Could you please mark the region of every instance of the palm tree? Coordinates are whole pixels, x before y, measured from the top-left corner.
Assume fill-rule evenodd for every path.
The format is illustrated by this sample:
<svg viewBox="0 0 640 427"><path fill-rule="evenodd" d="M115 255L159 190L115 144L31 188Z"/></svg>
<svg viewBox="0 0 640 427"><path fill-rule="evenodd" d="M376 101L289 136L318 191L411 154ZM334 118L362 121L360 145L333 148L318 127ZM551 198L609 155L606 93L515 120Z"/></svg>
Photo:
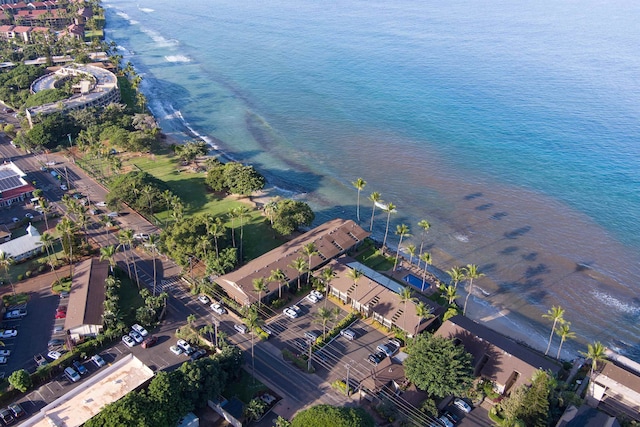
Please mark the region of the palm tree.
<svg viewBox="0 0 640 427"><path fill-rule="evenodd" d="M416 325L416 329L414 332L414 337L417 335L417 331L419 327L421 322L425 319L429 319L435 317L433 313L433 308L425 304L421 301L416 304L415 311L416 309L416 315L420 318L420 322Z"/></svg>
<svg viewBox="0 0 640 427"><path fill-rule="evenodd" d="M561 340L558 350L556 358L560 360L560 355L562 346L566 339L572 339L576 337L576 333L570 330L571 322L565 322L556 329L556 333L560 336Z"/></svg>
<svg viewBox="0 0 640 427"><path fill-rule="evenodd" d="M386 226L382 247L383 251L385 249L386 241L388 233L390 218L391 213L394 213L398 211L396 211L396 207L393 203L389 202L383 209L387 213L387 217Z"/></svg>
<svg viewBox="0 0 640 427"><path fill-rule="evenodd" d="M428 231L431 225L426 219L424 219L418 222L418 226L422 229L421 236L421 242L420 247L419 254L418 256L422 255L423 251L424 243L427 231Z"/></svg>
<svg viewBox="0 0 640 427"><path fill-rule="evenodd" d="M290 264L290 268L291 267L297 271L298 271L297 286L296 292L300 289L301 275L306 271L308 267L307 263L303 257L298 257Z"/></svg>
<svg viewBox="0 0 640 427"><path fill-rule="evenodd" d="M286 277L283 271L279 268L275 269L277 270L271 270L271 273L268 279L269 281L273 281L278 283L279 285L278 289L279 291L279 299L283 298L282 297L282 288L287 281Z"/></svg>
<svg viewBox="0 0 640 427"><path fill-rule="evenodd" d="M316 246L314 242L309 242L308 244L304 245L302 250L303 254L308 256L308 267L309 273L307 276L307 283L308 285L310 279L311 273L311 259L313 255L317 255L318 251Z"/></svg>
<svg viewBox="0 0 640 427"><path fill-rule="evenodd" d="M325 307L320 307L314 316L314 321L318 323L322 324L323 330L323 339L326 335L326 327L328 322L333 319L333 314L332 310L328 309Z"/></svg>
<svg viewBox="0 0 640 427"><path fill-rule="evenodd" d="M156 296L157 274L156 261L156 254L157 246L159 242L159 238L155 235L151 234L148 239L147 244L149 248L151 248L152 255L153 269L153 296Z"/></svg>
<svg viewBox="0 0 640 427"><path fill-rule="evenodd" d="M198 237L197 246L199 246L197 247L203 251L203 259L207 260L207 250L211 245L211 243L208 236L206 235L202 235Z"/></svg>
<svg viewBox="0 0 640 427"><path fill-rule="evenodd" d="M451 305L459 296L457 293L457 288L453 285L447 285L444 289L444 294L445 294L448 301L448 304Z"/></svg>
<svg viewBox="0 0 640 427"><path fill-rule="evenodd" d="M43 244L47 253L47 256L49 260L49 264L52 270L56 276L56 279L59 280L51 254L52 250L53 252L53 247L55 239L52 234L48 233L49 232L44 232L41 236L40 240Z"/></svg>
<svg viewBox="0 0 640 427"><path fill-rule="evenodd" d="M213 220L211 222L207 222L207 233L214 238L214 243L216 254L216 258L219 257L219 253L218 240L221 237L225 236L226 229L221 219L217 217Z"/></svg>
<svg viewBox="0 0 640 427"><path fill-rule="evenodd" d="M244 205L240 205L236 210L236 216L240 221L240 248L239 261L241 265L243 261L243 233L244 223L245 219L249 218L249 209Z"/></svg>
<svg viewBox="0 0 640 427"><path fill-rule="evenodd" d="M75 224L67 217L63 217L60 221L56 226L57 231L60 233L62 239L66 239L68 244L68 256L70 268L70 274L73 278L73 250L74 236L76 229ZM63 247L64 250L64 244Z"/></svg>
<svg viewBox="0 0 640 427"><path fill-rule="evenodd" d="M261 303L262 293L268 289L268 285L266 281L263 277L259 277L261 278L254 278L252 281L254 290L258 293L258 307L260 308Z"/></svg>
<svg viewBox="0 0 640 427"><path fill-rule="evenodd" d="M237 210L236 208L232 208L227 212L227 216L231 223L232 244L234 248L236 247L235 236L235 219L237 218L238 214Z"/></svg>
<svg viewBox="0 0 640 427"><path fill-rule="evenodd" d="M379 203L382 201L380 192L374 192L370 194L369 199L369 200L373 202L372 214L370 222L370 232L372 231L374 218L375 214L375 209L377 205L377 203Z"/></svg>
<svg viewBox="0 0 640 427"><path fill-rule="evenodd" d="M136 280L137 285L140 290L140 283L135 256L132 252L133 245L134 241L134 234L133 230L129 229L125 229L120 232L118 236L120 243L125 246L125 249L130 253L134 269L134 273ZM131 278L131 273L129 270L129 275Z"/></svg>
<svg viewBox="0 0 640 427"><path fill-rule="evenodd" d="M127 266L127 269L129 277L132 278L131 270L131 266L129 262L129 256L128 252L127 243L128 234L131 234L131 240L133 240L133 230L123 230L118 233L117 239L118 237L119 247L123 248L123 253L125 258L125 262Z"/></svg>
<svg viewBox="0 0 640 427"><path fill-rule="evenodd" d="M351 184L357 189L357 221L360 222L360 195L361 191L366 185L366 181L361 178L359 178Z"/></svg>
<svg viewBox="0 0 640 427"><path fill-rule="evenodd" d="M453 283L456 288L459 282L464 280L465 278L464 269L460 267L456 266L454 266L448 271L447 272L450 276Z"/></svg>
<svg viewBox="0 0 640 427"><path fill-rule="evenodd" d="M412 265L412 260L414 256L415 258L416 252L416 247L414 244L411 244L407 245L406 249L410 256L409 264Z"/></svg>
<svg viewBox="0 0 640 427"><path fill-rule="evenodd" d="M336 273L332 267L329 266L324 268L321 272L321 277L325 287L325 303L324 301L325 308L327 302L330 285L331 280L336 277Z"/></svg>
<svg viewBox="0 0 640 427"><path fill-rule="evenodd" d="M251 332L251 348L253 377L255 382L255 367L254 348L254 344L255 330L259 327L261 327L264 323L263 319L259 316L257 310L253 307L247 311L244 320L245 323Z"/></svg>
<svg viewBox="0 0 640 427"><path fill-rule="evenodd" d="M0 268L4 268L6 278L9 282L11 286L13 295L15 295L16 294L13 282L9 274L9 268L14 262L13 258L6 253L7 252L0 251Z"/></svg>
<svg viewBox="0 0 640 427"><path fill-rule="evenodd" d="M425 252L420 255L419 260L424 261L423 276L421 291L424 292L424 289L426 281L426 276L428 271L428 267L432 262L432 258L430 253L429 252Z"/></svg>
<svg viewBox="0 0 640 427"><path fill-rule="evenodd" d="M114 274L114 268L116 264L115 258L116 252L116 248L113 244L109 246L100 248L100 260L102 261L106 260L109 262L111 273Z"/></svg>
<svg viewBox="0 0 640 427"><path fill-rule="evenodd" d="M394 263L393 271L395 271L397 266L401 245L404 237L409 236L411 236L409 227L405 224L400 224L402 225L397 225L396 229L395 234L400 236L400 238L398 246Z"/></svg>
<svg viewBox="0 0 640 427"><path fill-rule="evenodd" d="M353 280L354 286L354 294L355 298L352 298L352 305L355 309L355 304L358 303L357 292L357 288L358 288L357 284L359 280L364 274L361 270L355 269L350 269L347 274L347 277Z"/></svg>
<svg viewBox="0 0 640 427"><path fill-rule="evenodd" d="M548 319L554 321L552 326L547 348L546 347L545 355L547 355L551 345L552 340L557 324L564 324L565 322L563 317L565 310L558 306L553 306L547 313L542 315L543 318Z"/></svg>
<svg viewBox="0 0 640 427"><path fill-rule="evenodd" d="M45 226L47 230L49 229L48 224L48 215L47 215L50 211L50 207L44 198L40 197L39 201L39 205L41 209L43 217L45 221Z"/></svg>
<svg viewBox="0 0 640 427"><path fill-rule="evenodd" d="M484 274L477 271L477 266L473 264L468 264L465 269L465 276L469 281L469 287L467 295L465 298L465 301L463 309L463 315L467 314L466 313L466 309L468 300L473 291L473 280L484 276Z"/></svg>
<svg viewBox="0 0 640 427"><path fill-rule="evenodd" d="M589 377L592 384L593 384L593 374L598 368L599 363L606 359L606 347L598 341L592 344L588 344L587 352L580 352L585 358L591 361L590 371L590 375ZM593 387L592 392L593 394Z"/></svg>
<svg viewBox="0 0 640 427"><path fill-rule="evenodd" d="M405 286L407 287L402 288L401 292L398 294L402 303L404 304L403 317L403 329L406 334L406 326L407 310L406 306L409 301L414 301L415 299L412 294L412 290L409 286Z"/></svg>

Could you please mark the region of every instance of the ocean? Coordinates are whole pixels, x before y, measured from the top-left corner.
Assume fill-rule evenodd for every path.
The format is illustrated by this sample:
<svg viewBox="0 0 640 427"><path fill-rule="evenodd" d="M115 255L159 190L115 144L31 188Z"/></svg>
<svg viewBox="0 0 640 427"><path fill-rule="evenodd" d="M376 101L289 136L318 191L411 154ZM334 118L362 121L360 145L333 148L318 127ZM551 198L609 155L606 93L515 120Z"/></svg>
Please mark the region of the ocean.
<svg viewBox="0 0 640 427"><path fill-rule="evenodd" d="M468 312L470 317L504 329L504 324L534 347L545 349L551 324L540 316L560 304L577 338L564 344L563 356L570 359L596 339L613 349L640 362L640 142L640 58L638 52L640 4L631 1L531 2L385 1L318 2L306 0L276 0L269 2L221 0L194 0L182 5L170 0L106 0L107 20L106 35L143 78L141 88L164 132L178 139L203 138L225 157L256 166L279 193L308 202L316 213L316 224L337 216L356 219L356 191L351 183L360 177L368 182L361 195L361 225L368 229L372 206L367 197L375 190L398 208L391 218L390 244L397 246L396 225L407 224L413 234L403 242L421 244L419 221L426 218L432 225L425 240L437 269L446 270L455 265L476 264L486 277L479 279ZM382 240L386 218L379 210L374 222L374 237ZM550 353L557 352L557 339Z"/></svg>

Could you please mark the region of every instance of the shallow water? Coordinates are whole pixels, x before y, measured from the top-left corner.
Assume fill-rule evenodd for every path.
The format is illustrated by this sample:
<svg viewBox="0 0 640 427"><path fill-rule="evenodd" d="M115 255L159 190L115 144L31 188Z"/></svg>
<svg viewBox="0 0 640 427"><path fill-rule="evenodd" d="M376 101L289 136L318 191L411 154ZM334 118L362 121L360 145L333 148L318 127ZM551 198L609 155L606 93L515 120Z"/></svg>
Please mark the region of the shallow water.
<svg viewBox="0 0 640 427"><path fill-rule="evenodd" d="M637 53L639 6L629 2L598 2L567 4L545 1L527 5L499 2L483 11L462 2L437 2L427 8L413 2L352 1L329 5L305 1L280 0L267 4L195 0L178 8L170 0L109 1L107 34L144 77L142 87L165 132L182 139L185 129L208 140L229 157L254 164L267 175L271 183L312 204L319 222L337 216L355 217L356 192L350 183L359 176L369 182L362 193L361 220L366 229L372 209L366 198L373 191L381 192L384 200L399 206L391 221L390 243L396 243L395 226L403 222L411 226L414 243L421 243L417 222L425 217L433 224L426 239L437 267L445 270L456 264L476 263L487 276L475 282L480 289L469 314L475 318L488 318L499 312L506 313L511 326L530 336L530 345L545 348L549 325L539 317L553 305L562 305L579 339L565 345L569 357L594 338L640 360L639 281L640 214L640 84L636 78L640 63ZM381 214L375 218L374 235L382 240L386 218Z"/></svg>

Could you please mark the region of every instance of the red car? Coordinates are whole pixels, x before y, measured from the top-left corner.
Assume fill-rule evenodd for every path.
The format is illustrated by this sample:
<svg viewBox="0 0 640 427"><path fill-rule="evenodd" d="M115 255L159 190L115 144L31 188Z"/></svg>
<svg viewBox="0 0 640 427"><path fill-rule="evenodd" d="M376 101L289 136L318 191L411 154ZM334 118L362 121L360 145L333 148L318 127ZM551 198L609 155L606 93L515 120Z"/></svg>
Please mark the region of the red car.
<svg viewBox="0 0 640 427"><path fill-rule="evenodd" d="M62 319L66 318L66 311L59 309L58 309L55 316L55 319Z"/></svg>
<svg viewBox="0 0 640 427"><path fill-rule="evenodd" d="M142 348L148 348L154 345L157 341L157 337L152 335L148 337L141 343Z"/></svg>

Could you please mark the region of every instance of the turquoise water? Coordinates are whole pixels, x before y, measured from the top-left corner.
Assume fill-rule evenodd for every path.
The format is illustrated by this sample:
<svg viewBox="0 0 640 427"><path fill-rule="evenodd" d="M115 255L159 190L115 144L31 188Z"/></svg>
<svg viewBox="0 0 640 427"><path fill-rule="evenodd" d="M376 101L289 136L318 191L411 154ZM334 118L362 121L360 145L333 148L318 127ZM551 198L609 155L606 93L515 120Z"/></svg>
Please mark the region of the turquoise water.
<svg viewBox="0 0 640 427"><path fill-rule="evenodd" d="M360 176L368 182L362 194L362 225L367 227L372 208L366 198L374 190L399 207L391 219L391 243L397 242L394 226L404 222L412 228L412 243L421 243L417 222L426 217L433 225L425 238L437 268L447 269L456 264L476 263L487 276L479 281L469 314L490 324L498 310L537 346L545 347L548 325L539 317L553 305L562 305L580 339L566 350L573 353L587 341L597 339L633 357L640 358L640 303L638 299L640 232L640 84L637 79L640 63L637 53L639 6L633 2L537 3L524 5L507 2L470 6L465 2L431 2L428 7L414 2L351 1L333 4L285 0L262 3L195 0L178 8L168 0L131 2L111 0L104 3L108 10L107 38L115 40L144 79L142 88L164 131L183 140L185 129L208 140L230 158L255 164L281 191L311 203L320 221L337 216L355 217L356 193L350 183ZM382 239L385 219L381 214L374 221L374 236Z"/></svg>

